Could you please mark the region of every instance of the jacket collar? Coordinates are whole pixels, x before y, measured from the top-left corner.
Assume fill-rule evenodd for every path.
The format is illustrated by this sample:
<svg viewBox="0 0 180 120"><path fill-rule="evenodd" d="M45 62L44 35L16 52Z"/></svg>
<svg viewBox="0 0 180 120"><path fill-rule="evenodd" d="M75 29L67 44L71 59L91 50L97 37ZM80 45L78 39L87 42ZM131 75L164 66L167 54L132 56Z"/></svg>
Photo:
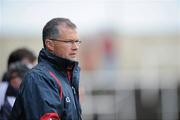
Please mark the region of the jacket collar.
<svg viewBox="0 0 180 120"><path fill-rule="evenodd" d="M64 58L59 57L52 53L47 50L48 49L42 48L39 54L38 61L39 62L43 62L47 61L48 62L54 66L55 66L59 69L62 70L66 70L70 68L72 68L76 66L78 66L78 62L69 60Z"/></svg>

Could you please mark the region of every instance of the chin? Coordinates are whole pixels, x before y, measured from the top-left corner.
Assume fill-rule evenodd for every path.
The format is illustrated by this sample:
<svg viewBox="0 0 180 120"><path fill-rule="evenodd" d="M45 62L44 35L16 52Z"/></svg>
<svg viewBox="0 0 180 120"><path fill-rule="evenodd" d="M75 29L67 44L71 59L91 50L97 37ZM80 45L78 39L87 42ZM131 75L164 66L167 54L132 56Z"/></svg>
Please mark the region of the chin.
<svg viewBox="0 0 180 120"><path fill-rule="evenodd" d="M74 61L78 61L78 59L76 58L69 58L69 60Z"/></svg>

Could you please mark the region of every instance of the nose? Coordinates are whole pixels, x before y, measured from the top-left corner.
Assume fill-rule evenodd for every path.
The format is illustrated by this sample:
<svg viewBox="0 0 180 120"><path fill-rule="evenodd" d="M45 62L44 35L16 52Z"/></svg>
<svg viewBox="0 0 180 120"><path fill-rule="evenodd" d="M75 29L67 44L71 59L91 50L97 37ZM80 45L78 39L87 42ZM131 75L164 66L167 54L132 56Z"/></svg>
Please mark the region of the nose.
<svg viewBox="0 0 180 120"><path fill-rule="evenodd" d="M75 50L77 50L79 47L78 43L74 42L72 45L72 49Z"/></svg>

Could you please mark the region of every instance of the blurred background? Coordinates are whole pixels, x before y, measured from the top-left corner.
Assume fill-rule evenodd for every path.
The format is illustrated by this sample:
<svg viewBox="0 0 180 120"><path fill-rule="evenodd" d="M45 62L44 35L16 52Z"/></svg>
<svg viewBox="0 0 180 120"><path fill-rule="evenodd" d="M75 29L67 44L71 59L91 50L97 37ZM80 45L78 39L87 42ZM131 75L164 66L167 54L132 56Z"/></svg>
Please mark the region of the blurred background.
<svg viewBox="0 0 180 120"><path fill-rule="evenodd" d="M46 22L55 17L65 17L70 19L77 25L80 38L83 42L80 48L80 57L81 77L80 82L81 96L80 94L84 120L176 120L180 119L180 39L180 0L0 0L0 78L7 69L7 60L9 55L12 51L22 47L30 49L37 56L42 47L42 29Z"/></svg>

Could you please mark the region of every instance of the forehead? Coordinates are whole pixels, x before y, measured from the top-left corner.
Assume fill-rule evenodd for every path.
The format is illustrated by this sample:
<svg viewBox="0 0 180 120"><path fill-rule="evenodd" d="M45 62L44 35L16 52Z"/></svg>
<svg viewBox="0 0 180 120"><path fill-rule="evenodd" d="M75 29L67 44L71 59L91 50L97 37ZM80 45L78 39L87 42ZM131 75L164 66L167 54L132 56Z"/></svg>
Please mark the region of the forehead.
<svg viewBox="0 0 180 120"><path fill-rule="evenodd" d="M74 40L78 39L78 35L76 30L68 27L64 27L60 26L62 27L58 26L58 29L60 34L60 38L63 39L73 39L71 40L76 39Z"/></svg>

